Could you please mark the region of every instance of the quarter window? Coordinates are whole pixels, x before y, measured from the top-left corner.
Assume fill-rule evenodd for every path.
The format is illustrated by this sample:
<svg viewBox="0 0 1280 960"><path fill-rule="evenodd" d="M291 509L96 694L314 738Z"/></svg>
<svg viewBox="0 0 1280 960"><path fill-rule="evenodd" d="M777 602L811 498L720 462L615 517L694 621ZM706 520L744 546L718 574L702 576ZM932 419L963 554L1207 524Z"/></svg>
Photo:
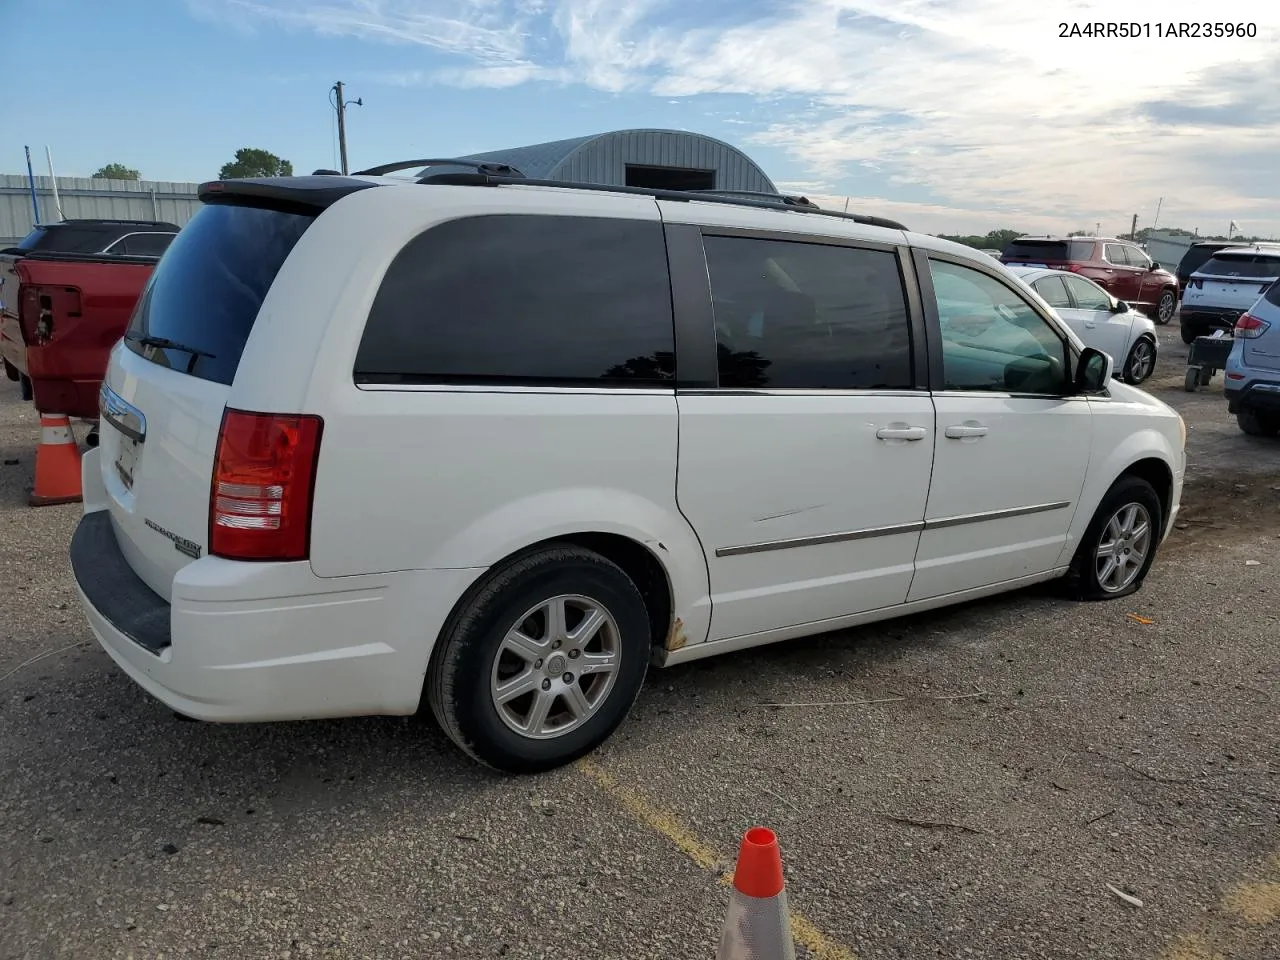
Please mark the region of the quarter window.
<svg viewBox="0 0 1280 960"><path fill-rule="evenodd" d="M748 238L709 236L704 238L713 301L719 359L719 385L726 388L859 389L910 389L913 385L910 327L904 288L896 254L886 251L832 245Z"/></svg>
<svg viewBox="0 0 1280 960"><path fill-rule="evenodd" d="M376 295L356 359L357 382L614 386L673 385L675 366L673 317L664 236L660 223L620 219L526 215L495 215L451 220L412 239L393 260Z"/></svg>
<svg viewBox="0 0 1280 960"><path fill-rule="evenodd" d="M943 349L944 389L1028 393L1062 395L1069 384L1067 342L1009 286L975 269L931 259L930 268L939 316Z"/></svg>

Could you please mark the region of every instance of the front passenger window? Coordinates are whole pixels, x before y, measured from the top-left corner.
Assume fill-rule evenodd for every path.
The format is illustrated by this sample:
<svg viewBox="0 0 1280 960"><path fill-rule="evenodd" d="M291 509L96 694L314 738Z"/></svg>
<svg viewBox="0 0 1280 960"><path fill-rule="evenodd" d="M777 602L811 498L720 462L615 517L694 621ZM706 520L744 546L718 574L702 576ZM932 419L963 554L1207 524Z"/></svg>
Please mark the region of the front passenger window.
<svg viewBox="0 0 1280 960"><path fill-rule="evenodd" d="M978 270L942 261L929 260L941 328L945 390L1012 392L1063 395L1070 383L1067 342L1009 286Z"/></svg>

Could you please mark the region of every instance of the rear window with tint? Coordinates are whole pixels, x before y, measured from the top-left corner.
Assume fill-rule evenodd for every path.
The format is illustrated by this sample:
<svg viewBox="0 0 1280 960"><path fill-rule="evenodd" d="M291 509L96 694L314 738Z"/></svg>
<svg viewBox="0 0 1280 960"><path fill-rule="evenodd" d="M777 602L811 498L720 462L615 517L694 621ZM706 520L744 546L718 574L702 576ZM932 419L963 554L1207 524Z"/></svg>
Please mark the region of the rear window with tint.
<svg viewBox="0 0 1280 960"><path fill-rule="evenodd" d="M391 263L373 303L353 370L357 382L386 383L605 386L671 385L675 372L674 331L664 234L660 223L636 220L534 215L492 215L452 220L430 229L409 242Z"/></svg>
<svg viewBox="0 0 1280 960"><path fill-rule="evenodd" d="M101 252L125 232L127 228L110 228L100 225L38 225L18 245L18 249L29 252L70 253L92 254Z"/></svg>
<svg viewBox="0 0 1280 960"><path fill-rule="evenodd" d="M1188 277L1207 262L1219 248L1209 247L1197 247L1193 246L1185 253L1178 266L1177 270L1178 276Z"/></svg>
<svg viewBox="0 0 1280 960"><path fill-rule="evenodd" d="M1280 275L1280 255L1220 255L1213 256L1196 272L1204 276L1247 279L1273 279Z"/></svg>
<svg viewBox="0 0 1280 960"><path fill-rule="evenodd" d="M1038 241L1020 240L1012 242L1005 250L1003 256L1005 260L1017 260L1035 262L1055 262L1088 260L1092 258L1094 241Z"/></svg>
<svg viewBox="0 0 1280 960"><path fill-rule="evenodd" d="M256 208L217 204L203 207L174 239L144 288L126 334L126 345L135 352L159 364L202 379L230 385L261 304L288 255L314 217ZM171 341L173 346L158 345L160 340Z"/></svg>

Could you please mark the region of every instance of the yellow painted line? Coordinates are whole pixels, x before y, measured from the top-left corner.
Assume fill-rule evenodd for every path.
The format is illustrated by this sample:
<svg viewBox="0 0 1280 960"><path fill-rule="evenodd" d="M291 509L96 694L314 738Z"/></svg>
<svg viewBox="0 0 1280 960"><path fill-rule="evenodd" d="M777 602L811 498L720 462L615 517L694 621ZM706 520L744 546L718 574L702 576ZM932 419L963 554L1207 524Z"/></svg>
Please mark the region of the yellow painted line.
<svg viewBox="0 0 1280 960"><path fill-rule="evenodd" d="M1220 900L1221 918L1210 923L1200 931L1183 935L1168 952L1163 955L1164 960L1222 960L1243 954L1263 927L1280 922L1280 881L1274 878L1280 875L1280 856L1273 856L1262 868L1264 879L1239 883L1228 890Z"/></svg>
<svg viewBox="0 0 1280 960"><path fill-rule="evenodd" d="M719 884L732 886L733 874L724 870L729 862L684 826L673 814L659 808L635 791L617 781L614 777L590 760L582 759L575 764L579 772L612 798L638 821L664 837L701 869L718 872ZM793 910L790 914L792 932L797 942L804 946L816 960L857 960L856 955L846 947L832 940L802 915Z"/></svg>
<svg viewBox="0 0 1280 960"><path fill-rule="evenodd" d="M1280 882L1263 881L1259 882L1241 884L1233 889L1224 899L1224 909L1249 924L1257 926L1273 923L1280 919Z"/></svg>

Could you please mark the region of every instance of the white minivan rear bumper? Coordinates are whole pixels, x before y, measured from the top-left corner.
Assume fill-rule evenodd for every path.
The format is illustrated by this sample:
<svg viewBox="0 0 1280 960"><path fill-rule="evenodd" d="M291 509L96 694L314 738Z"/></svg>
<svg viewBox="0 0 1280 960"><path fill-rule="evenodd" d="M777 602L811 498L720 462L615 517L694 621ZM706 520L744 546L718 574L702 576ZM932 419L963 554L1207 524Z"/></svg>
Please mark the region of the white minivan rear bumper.
<svg viewBox="0 0 1280 960"><path fill-rule="evenodd" d="M111 519L86 489L86 511L72 543L72 565L81 601L93 632L112 659L146 691L179 713L208 721L243 722L413 713L417 710L431 648L454 603L480 570L413 571L344 578L317 578L308 563L242 563L206 556L186 564L173 579L171 605L149 590L129 568L117 544ZM86 465L85 476L93 475L95 465Z"/></svg>

